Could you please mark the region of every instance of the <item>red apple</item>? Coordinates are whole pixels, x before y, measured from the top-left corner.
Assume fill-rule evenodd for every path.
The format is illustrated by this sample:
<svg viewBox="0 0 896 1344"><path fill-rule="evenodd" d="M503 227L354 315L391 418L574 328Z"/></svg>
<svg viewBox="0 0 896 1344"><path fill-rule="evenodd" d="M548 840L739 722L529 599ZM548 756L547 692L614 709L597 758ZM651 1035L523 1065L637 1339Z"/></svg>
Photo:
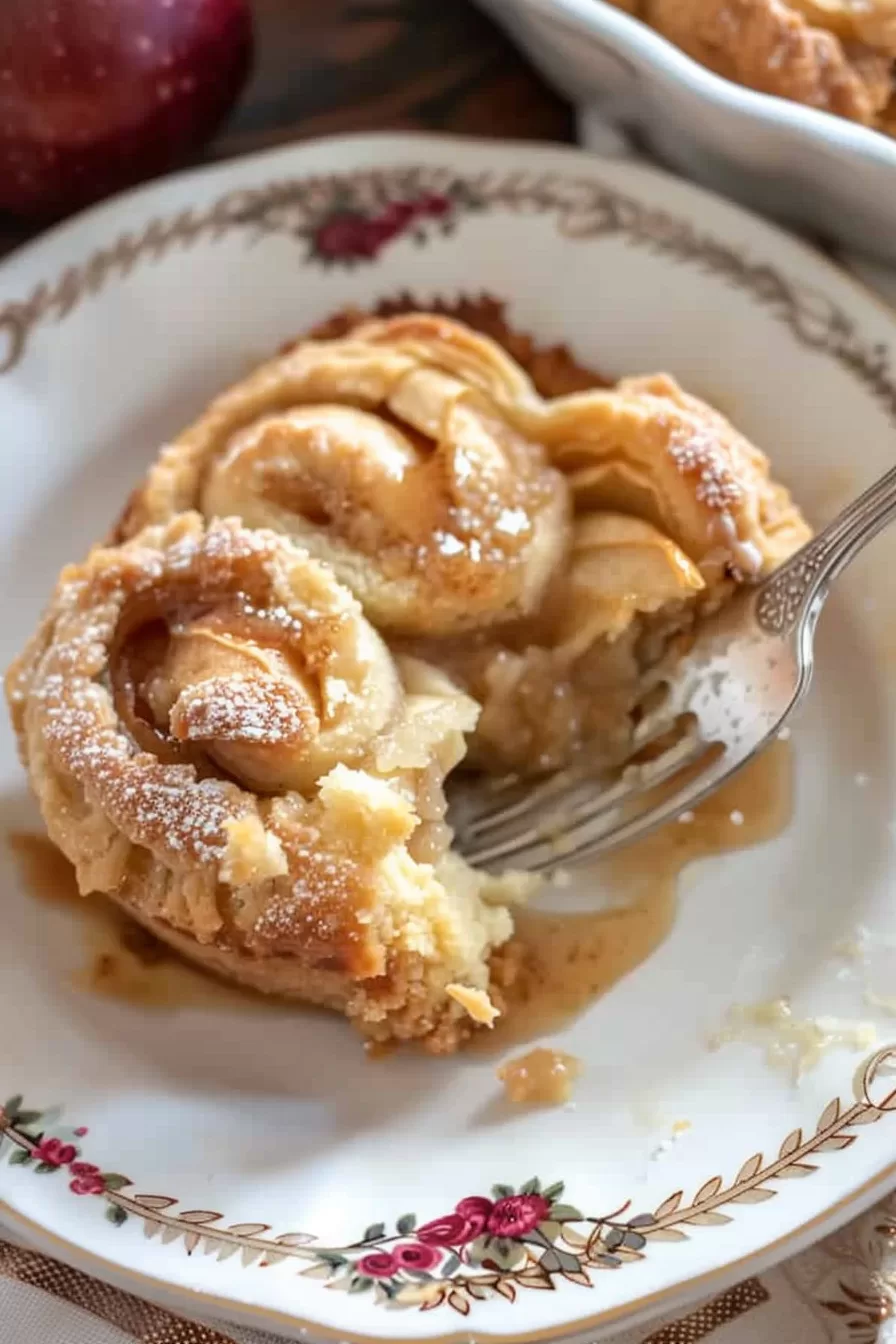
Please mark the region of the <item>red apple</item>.
<svg viewBox="0 0 896 1344"><path fill-rule="evenodd" d="M171 167L198 149L211 136L233 104L246 78L251 59L252 31L247 0L0 0L0 208L28 218L53 218Z"/></svg>

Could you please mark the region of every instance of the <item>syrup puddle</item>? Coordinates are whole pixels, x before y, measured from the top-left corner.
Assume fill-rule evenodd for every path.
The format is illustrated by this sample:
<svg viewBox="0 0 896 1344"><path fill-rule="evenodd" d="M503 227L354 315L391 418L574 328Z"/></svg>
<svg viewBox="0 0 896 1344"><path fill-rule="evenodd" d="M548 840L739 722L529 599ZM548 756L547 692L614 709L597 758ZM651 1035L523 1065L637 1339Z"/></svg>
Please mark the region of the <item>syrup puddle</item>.
<svg viewBox="0 0 896 1344"><path fill-rule="evenodd" d="M637 844L595 863L590 870L603 893L611 898L613 907L585 913L552 913L548 910L523 910L516 915L517 932L524 948L524 970L517 993L511 991L508 1009L490 1033L477 1037L476 1048L502 1051L515 1044L559 1030L654 952L671 930L676 915L678 878L686 865L698 859L738 849L777 837L791 820L793 805L793 764L789 742L778 741L695 810L691 821L674 822ZM549 904L550 892L541 899Z"/></svg>
<svg viewBox="0 0 896 1344"><path fill-rule="evenodd" d="M282 1006L251 991L219 981L181 959L164 944L100 895L80 896L73 867L46 837L25 832L11 832L5 836L27 893L39 902L74 912L81 926L85 965L72 973L68 984L81 991L151 1009L173 1009L192 1006L263 1009Z"/></svg>
<svg viewBox="0 0 896 1344"><path fill-rule="evenodd" d="M557 1030L649 957L671 930L676 913L678 877L687 863L773 838L785 828L792 814L792 765L789 744L779 741L697 810L690 822L674 823L638 844L594 865L592 871L613 907L586 913L553 913L548 910L517 911L516 919L526 970L505 1014L492 1031L479 1033L474 1047L493 1053ZM263 1010L286 1008L287 1004L219 980L187 963L101 896L80 897L71 866L46 837L15 831L6 836L26 890L35 900L75 911L83 927L86 965L72 975L70 984L82 991L152 1009L192 1007Z"/></svg>
<svg viewBox="0 0 896 1344"><path fill-rule="evenodd" d="M537 1047L526 1053L509 1060L497 1070L497 1077L503 1085L506 1098L515 1105L538 1106L557 1106L570 1102L575 1082L582 1073L583 1065L578 1058L564 1052L544 1047Z"/></svg>

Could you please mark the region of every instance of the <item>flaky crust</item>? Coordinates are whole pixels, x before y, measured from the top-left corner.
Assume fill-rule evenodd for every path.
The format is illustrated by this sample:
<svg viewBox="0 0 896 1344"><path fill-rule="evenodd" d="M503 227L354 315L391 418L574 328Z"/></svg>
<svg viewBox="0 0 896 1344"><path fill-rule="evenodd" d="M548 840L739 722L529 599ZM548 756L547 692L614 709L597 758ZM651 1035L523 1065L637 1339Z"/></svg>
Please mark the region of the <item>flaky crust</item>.
<svg viewBox="0 0 896 1344"><path fill-rule="evenodd" d="M547 465L543 449L514 428L501 409L538 399L526 375L497 345L438 315L416 315L366 323L343 340L304 342L264 366L215 400L205 415L163 451L119 527L121 537L195 507L209 517L239 515L249 527L271 527L297 540L330 566L381 630L406 634L458 632L520 617L534 610L568 543L568 494L560 475Z"/></svg>
<svg viewBox="0 0 896 1344"><path fill-rule="evenodd" d="M122 532L193 506L210 516L231 513L298 538L334 568L395 647L408 648L447 670L483 707L469 759L494 770L538 770L562 764L589 739L626 753L628 720L644 662L644 628L687 629L698 607L723 598L733 579L764 575L810 535L787 492L771 479L768 460L719 414L664 375L624 380L615 387L580 365L565 347L542 348L507 325L500 305L484 297L420 312L402 296L369 314L356 309L337 314L220 398L201 419L165 449L122 520Z"/></svg>
<svg viewBox="0 0 896 1344"><path fill-rule="evenodd" d="M571 485L577 516L612 509L651 521L699 567L709 582L716 582L729 572L754 579L768 573L809 538L809 529L786 489L772 479L768 458L707 403L684 392L673 378L662 374L624 379L612 390L580 393L547 404L538 436Z"/></svg>
<svg viewBox="0 0 896 1344"><path fill-rule="evenodd" d="M470 1029L462 1009L446 992L453 981L488 991L492 951L510 936L510 916L481 902L484 880L444 857L442 778L463 752L463 733L474 725L478 709L436 672L418 663L399 668L353 598L322 565L281 536L187 513L143 531L125 545L95 549L85 562L64 571L39 630L7 676L7 692L20 749L51 837L73 863L82 892L106 892L160 936L213 969L275 992L339 1005L373 1037L422 1037L431 1048L452 1048Z"/></svg>
<svg viewBox="0 0 896 1344"><path fill-rule="evenodd" d="M121 537L190 507L211 516L236 513L250 525L268 525L295 537L334 568L380 628L403 635L453 634L531 615L569 543L567 497L554 467L567 475L579 514L607 510L642 516L665 532L695 564L719 571L730 565L752 577L767 572L809 534L787 492L771 480L768 459L715 411L664 374L622 380L616 387L545 396L497 342L440 313L410 312L381 318L333 319L326 330L349 329L335 339L300 341L219 398L199 421L165 448L118 526Z"/></svg>
<svg viewBox="0 0 896 1344"><path fill-rule="evenodd" d="M614 385L602 372L582 365L565 345L541 346L508 323L503 304L487 295L434 304L437 315L473 329L519 365L530 385L518 403L502 406L512 419L547 448L552 464L562 470L572 488L575 519L617 509L656 523L699 566L711 555L710 571L728 562L752 576L767 573L808 539L809 529L787 491L772 478L769 460L709 404L686 392L667 373L625 378ZM356 334L372 316L379 320L405 317L418 311L412 294L378 302L373 314L353 308L337 313L312 330L312 338L336 339ZM734 546L719 549L719 536Z"/></svg>
<svg viewBox="0 0 896 1344"><path fill-rule="evenodd" d="M878 126L893 92L894 18L883 6L837 3L832 0L799 0L791 5L781 0L645 0L635 9L639 16L697 61L734 82L872 126Z"/></svg>
<svg viewBox="0 0 896 1344"><path fill-rule="evenodd" d="M510 325L505 314L506 305L487 293L448 301L436 299L428 304L428 311L466 326L493 342L521 367L539 395L545 398L556 398L570 393L611 385L601 372L582 364L565 344L546 345L536 342L532 336ZM307 335L313 339L341 339L371 318L384 319L421 311L421 305L409 291L377 302L372 311L351 307L339 311L315 326ZM299 342L291 341L283 349L292 349Z"/></svg>
<svg viewBox="0 0 896 1344"><path fill-rule="evenodd" d="M218 973L265 991L336 1007L375 1040L417 1039L433 1050L453 1050L474 1027L464 1003L489 1019L516 967L508 906L525 884L476 875L448 850L443 779L460 762L495 770L539 770L562 764L584 746L610 760L626 755L636 696L704 604L721 602L733 583L766 572L799 545L809 531L764 457L719 415L663 374L606 387L562 346L544 350L507 327L499 304L464 300L456 313L343 313L224 394L164 451L132 498L110 543L64 572L39 630L7 677L7 693L22 755L52 838L75 865L82 891L104 891L180 951Z"/></svg>
<svg viewBox="0 0 896 1344"><path fill-rule="evenodd" d="M446 668L483 707L467 760L490 769L524 772L560 766L584 746L611 762L628 754L630 717L645 674L691 625L700 610L724 600L733 582L766 573L809 538L809 529L785 489L772 480L768 459L707 404L687 394L667 375L628 379L611 388L601 375L580 365L565 346L543 348L508 325L501 304L485 297L438 305L438 315L470 326L515 358L531 383L524 396L501 407L521 432L544 446L553 465L564 472L573 499L573 524L565 563L552 581L537 612L519 622L450 639L414 640L414 651ZM370 318L358 309L329 318L314 334L332 338L358 335ZM382 323L415 313L412 296L379 303L375 315Z"/></svg>

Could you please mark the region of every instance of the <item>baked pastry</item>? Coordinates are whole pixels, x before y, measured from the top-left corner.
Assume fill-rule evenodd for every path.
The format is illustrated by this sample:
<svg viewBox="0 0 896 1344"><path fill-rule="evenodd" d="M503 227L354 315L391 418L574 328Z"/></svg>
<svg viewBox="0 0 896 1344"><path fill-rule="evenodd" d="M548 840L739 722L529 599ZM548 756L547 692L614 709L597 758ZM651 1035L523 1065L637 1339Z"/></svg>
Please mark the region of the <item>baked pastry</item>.
<svg viewBox="0 0 896 1344"><path fill-rule="evenodd" d="M896 16L885 0L862 3L857 0L634 0L621 6L649 24L701 64L738 84L794 101L890 132L896 52Z"/></svg>
<svg viewBox="0 0 896 1344"><path fill-rule="evenodd" d="M736 584L766 572L802 543L809 531L786 491L771 480L768 461L717 413L662 375L603 388L563 350L543 351L504 329L500 308L465 301L462 312L491 331L487 336L441 313L343 314L233 387L164 450L129 502L109 542L63 573L39 630L7 676L7 693L20 748L51 836L75 865L81 890L105 892L161 937L208 968L261 989L335 1007L375 1041L416 1039L433 1051L451 1050L499 1011L516 969L511 908L530 884L511 874L499 880L472 871L450 850L444 783L453 768L535 772L566 763L581 749L610 763L627 755L637 707L702 612L724 601Z"/></svg>
<svg viewBox="0 0 896 1344"><path fill-rule="evenodd" d="M465 327L434 316L417 314L365 324L343 340L302 342L223 394L190 429L164 449L119 527L121 537L193 507L209 517L236 515L251 527L266 526L288 534L326 562L358 598L378 629L404 634L448 634L510 620L534 611L567 546L568 495L561 476L547 464L543 448L517 432L501 408L519 406L536 395L523 371L494 344Z"/></svg>
<svg viewBox="0 0 896 1344"><path fill-rule="evenodd" d="M333 318L316 340L297 343L215 401L198 421L164 449L118 526L120 537L188 508L286 532L331 566L394 646L445 668L483 707L467 763L500 771L537 771L562 765L586 741L609 762L625 754L643 673L708 600L724 595L733 573L755 578L799 546L809 533L785 490L771 482L768 461L718 414L664 376L625 380L617 387L546 396L498 342L439 312ZM570 376L569 353L554 351L551 364L564 388L582 386ZM501 330L493 309L485 308L489 326Z"/></svg>
<svg viewBox="0 0 896 1344"><path fill-rule="evenodd" d="M581 393L547 403L536 433L569 480L577 513L584 516L595 510L615 509L648 520L698 566L705 581L713 586L733 574L753 580L766 574L808 539L807 527L786 489L771 478L768 458L738 433L726 418L699 399L684 392L674 379L665 374L622 379L612 390Z"/></svg>
<svg viewBox="0 0 896 1344"><path fill-rule="evenodd" d="M7 676L7 694L21 750L51 837L73 863L82 892L104 891L142 923L206 966L255 987L341 1009L373 1039L424 1037L432 1050L454 1048L471 1020L448 988L496 992L491 956L509 937L512 920L501 903L509 885L472 872L447 850L442 780L463 753L463 733L474 726L478 708L437 672L415 663L397 664L352 597L330 571L282 536L184 513L118 547L98 547L85 562L65 570L40 628Z"/></svg>

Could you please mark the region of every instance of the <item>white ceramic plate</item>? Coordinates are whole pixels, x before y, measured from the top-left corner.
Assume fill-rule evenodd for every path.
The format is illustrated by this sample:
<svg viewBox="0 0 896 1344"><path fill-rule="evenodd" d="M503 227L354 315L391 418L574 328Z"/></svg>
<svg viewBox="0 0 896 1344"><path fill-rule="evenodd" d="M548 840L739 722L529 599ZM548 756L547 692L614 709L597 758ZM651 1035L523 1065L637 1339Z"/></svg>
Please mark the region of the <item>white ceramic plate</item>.
<svg viewBox="0 0 896 1344"><path fill-rule="evenodd" d="M648 26L605 0L478 0L501 23L554 86L578 105L592 105L602 118L637 132L657 158L692 179L817 236L896 263L896 139L821 110L742 87L702 66Z"/></svg>
<svg viewBox="0 0 896 1344"><path fill-rule="evenodd" d="M872 1200L896 1177L896 1090L888 1072L896 1023L863 1001L864 970L834 953L864 927L878 993L894 981L896 536L882 537L848 575L821 626L819 680L795 736L796 815L776 840L688 870L674 931L655 955L553 1039L587 1063L573 1109L506 1113L496 1101L495 1060L481 1053L436 1060L403 1053L371 1063L341 1020L284 1007L253 1011L231 998L151 1009L97 997L72 985L85 961L77 915L35 902L3 854L2 1095L15 1097L0 1158L2 1215L39 1243L96 1273L196 1312L246 1318L310 1339L584 1339L717 1288L806 1243ZM816 520L894 461L896 320L806 249L732 207L655 173L559 149L404 136L323 141L164 181L89 213L6 262L0 275L2 462L0 466L2 661L19 649L61 563L84 552L159 444L247 365L334 308L410 289L422 298L486 289L509 300L512 319L614 374L664 367L727 410L770 454ZM709 1053L705 1041L733 1000L758 1001L791 993L796 1011L875 1021L878 1045L830 1052L796 1089L743 1042ZM460 1241L501 1197L511 1263L545 1196L532 1193L535 1175L556 1205L529 1257L475 1282L440 1249L401 1252L420 1272L383 1278L396 1244L414 1246L411 1213L434 1240ZM345 213L371 217L389 200L437 197L416 238L406 233L352 264L324 264L323 251L350 251L370 238ZM0 741L4 825L36 825L6 725ZM360 1291L344 1292L353 1262L368 1255ZM613 1228L634 1218L621 1258ZM675 1144L663 1143L676 1119L691 1123Z"/></svg>

